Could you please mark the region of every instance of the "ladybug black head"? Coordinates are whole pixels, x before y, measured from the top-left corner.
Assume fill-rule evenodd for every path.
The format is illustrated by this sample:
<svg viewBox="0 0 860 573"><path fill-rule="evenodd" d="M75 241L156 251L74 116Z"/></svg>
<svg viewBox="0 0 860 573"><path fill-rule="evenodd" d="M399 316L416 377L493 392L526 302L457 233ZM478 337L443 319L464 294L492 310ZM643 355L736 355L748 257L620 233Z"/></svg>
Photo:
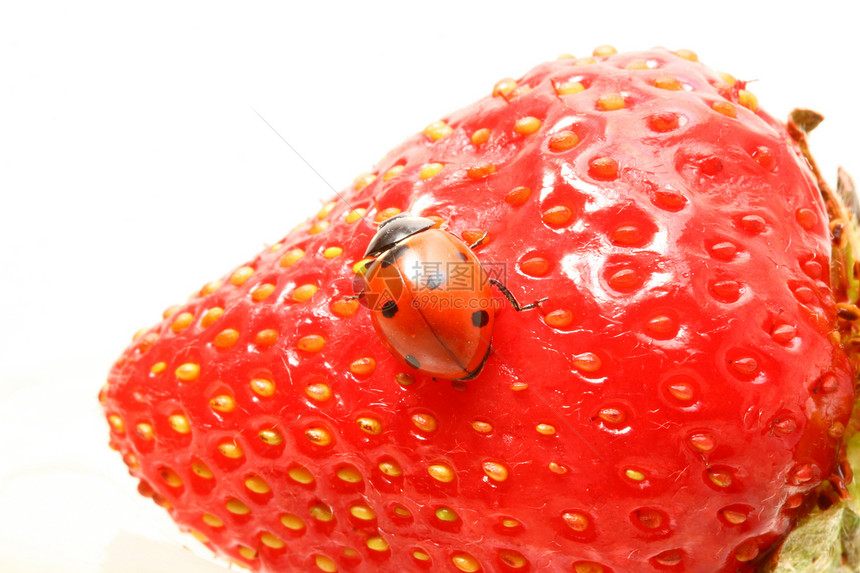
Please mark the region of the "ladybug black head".
<svg viewBox="0 0 860 573"><path fill-rule="evenodd" d="M408 237L433 227L435 223L433 220L404 213L390 218L381 223L375 235L368 246L365 257L375 257L390 249L399 242Z"/></svg>

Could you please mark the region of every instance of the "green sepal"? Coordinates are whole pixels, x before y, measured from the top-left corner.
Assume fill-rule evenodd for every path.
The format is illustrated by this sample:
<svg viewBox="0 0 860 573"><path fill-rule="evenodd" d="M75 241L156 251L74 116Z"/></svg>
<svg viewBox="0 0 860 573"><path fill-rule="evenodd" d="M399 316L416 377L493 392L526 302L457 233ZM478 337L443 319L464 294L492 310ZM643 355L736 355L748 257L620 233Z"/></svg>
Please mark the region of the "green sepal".
<svg viewBox="0 0 860 573"><path fill-rule="evenodd" d="M761 568L761 573L857 573L860 569L860 488L855 481L848 486L850 497L835 504L825 510L815 509L800 520L781 546ZM860 469L860 435L855 435L847 444L847 458L852 466Z"/></svg>

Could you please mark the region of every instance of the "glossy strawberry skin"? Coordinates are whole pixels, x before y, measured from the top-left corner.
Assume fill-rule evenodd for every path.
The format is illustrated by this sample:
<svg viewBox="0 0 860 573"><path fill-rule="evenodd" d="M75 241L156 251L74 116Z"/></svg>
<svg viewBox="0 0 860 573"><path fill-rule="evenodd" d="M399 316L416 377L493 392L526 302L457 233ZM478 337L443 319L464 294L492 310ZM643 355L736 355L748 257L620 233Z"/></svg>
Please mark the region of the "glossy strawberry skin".
<svg viewBox="0 0 860 573"><path fill-rule="evenodd" d="M782 126L760 110L743 85L665 50L542 64L517 81L498 83L494 94L450 116L390 152L376 170L283 240L194 297L136 340L115 365L101 399L112 427L111 439L142 484L182 527L201 533L218 552L259 570L432 571L720 572L746 571L789 530L805 494L831 475L853 399L852 374L834 334L837 324L830 284L827 219L815 183ZM354 294L354 270L375 230L367 223L398 211L441 218L456 236L489 235L475 253L487 269L497 269L521 301L549 297L539 313L497 312L492 353L479 378L464 384L431 379L395 361L374 333L368 310L343 297Z"/></svg>

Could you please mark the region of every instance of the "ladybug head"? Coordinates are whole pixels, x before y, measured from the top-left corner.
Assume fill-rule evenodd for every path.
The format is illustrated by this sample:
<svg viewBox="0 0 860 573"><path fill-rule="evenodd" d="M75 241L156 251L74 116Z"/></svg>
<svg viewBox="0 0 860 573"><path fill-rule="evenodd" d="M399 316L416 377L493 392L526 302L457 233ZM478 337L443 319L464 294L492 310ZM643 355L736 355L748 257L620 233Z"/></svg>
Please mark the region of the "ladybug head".
<svg viewBox="0 0 860 573"><path fill-rule="evenodd" d="M433 227L435 223L433 220L404 213L387 219L380 224L376 233L368 246L365 257L376 257L394 246L399 242L408 237Z"/></svg>

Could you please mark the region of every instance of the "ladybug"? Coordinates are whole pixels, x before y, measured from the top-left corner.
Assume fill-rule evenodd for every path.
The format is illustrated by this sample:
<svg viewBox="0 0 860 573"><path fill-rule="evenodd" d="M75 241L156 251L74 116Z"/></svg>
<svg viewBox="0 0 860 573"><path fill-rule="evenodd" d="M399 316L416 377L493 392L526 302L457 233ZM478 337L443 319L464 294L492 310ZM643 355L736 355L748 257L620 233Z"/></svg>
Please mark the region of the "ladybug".
<svg viewBox="0 0 860 573"><path fill-rule="evenodd" d="M545 298L524 306L519 304L507 288L497 280L488 276L472 249L482 242L483 238L470 246L448 232L435 228L434 220L402 213L382 222L364 254L375 259L367 265L361 297L371 310L372 322L382 341L395 357L407 365L429 376L453 380L471 380L479 374L489 355L494 316L492 285L498 287L517 311L529 310L538 306Z"/></svg>

